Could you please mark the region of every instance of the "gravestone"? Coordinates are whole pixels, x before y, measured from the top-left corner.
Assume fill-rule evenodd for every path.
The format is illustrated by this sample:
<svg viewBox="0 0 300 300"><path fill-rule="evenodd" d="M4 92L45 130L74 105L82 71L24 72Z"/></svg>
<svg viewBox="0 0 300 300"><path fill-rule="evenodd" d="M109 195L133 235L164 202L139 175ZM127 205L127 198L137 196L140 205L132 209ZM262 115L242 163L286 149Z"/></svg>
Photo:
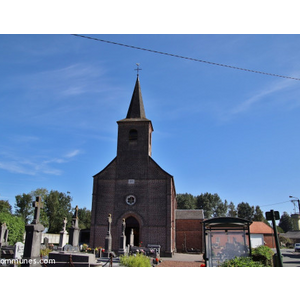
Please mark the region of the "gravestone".
<svg viewBox="0 0 300 300"><path fill-rule="evenodd" d="M31 224L25 225L26 234L23 259L25 261L20 265L23 267L36 267L40 266L39 262L40 258L40 254L41 244L42 233L44 230L44 226L40 223L39 219L40 215L40 210L43 206L41 199L41 197L36 197L36 201L33 202L33 206L35 209L34 214L34 218Z"/></svg>
<svg viewBox="0 0 300 300"><path fill-rule="evenodd" d="M118 253L120 255L124 255L126 252L126 237L125 233L126 223L124 218L122 221L122 231L120 239L120 247Z"/></svg>
<svg viewBox="0 0 300 300"><path fill-rule="evenodd" d="M22 259L24 252L24 244L22 242L18 242L15 244L14 253L14 259L18 259L18 260Z"/></svg>
<svg viewBox="0 0 300 300"><path fill-rule="evenodd" d="M48 248L49 240L48 236L47 238L46 236L44 239L44 244L45 248Z"/></svg>
<svg viewBox="0 0 300 300"><path fill-rule="evenodd" d="M78 252L79 250L79 248L77 246L75 247L69 244L65 244L67 245L64 245L63 250L65 252Z"/></svg>
<svg viewBox="0 0 300 300"><path fill-rule="evenodd" d="M79 237L80 229L78 225L78 220L79 222L78 215L78 204L75 209L75 212L72 219L72 225L69 229L69 244L70 244L74 247L79 247Z"/></svg>
<svg viewBox="0 0 300 300"><path fill-rule="evenodd" d="M68 232L66 230L67 218L64 218L63 223L64 224L62 230L61 232L60 230L60 234L59 247L63 247L67 244Z"/></svg>
<svg viewBox="0 0 300 300"><path fill-rule="evenodd" d="M8 244L8 233L9 231L5 222L1 224L0 231L0 247L7 246Z"/></svg>

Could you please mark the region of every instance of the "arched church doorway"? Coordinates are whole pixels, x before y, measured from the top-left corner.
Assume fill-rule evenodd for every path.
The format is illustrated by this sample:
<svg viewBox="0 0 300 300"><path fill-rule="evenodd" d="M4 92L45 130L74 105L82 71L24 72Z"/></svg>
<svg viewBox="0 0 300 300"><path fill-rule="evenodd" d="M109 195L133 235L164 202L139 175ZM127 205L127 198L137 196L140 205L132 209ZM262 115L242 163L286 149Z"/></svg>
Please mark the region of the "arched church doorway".
<svg viewBox="0 0 300 300"><path fill-rule="evenodd" d="M126 238L126 245L130 244L130 237L131 231L133 228L134 238L134 246L139 246L139 232L140 234L139 226L140 228L139 223L136 218L135 218L131 216L125 219L126 224L125 232Z"/></svg>

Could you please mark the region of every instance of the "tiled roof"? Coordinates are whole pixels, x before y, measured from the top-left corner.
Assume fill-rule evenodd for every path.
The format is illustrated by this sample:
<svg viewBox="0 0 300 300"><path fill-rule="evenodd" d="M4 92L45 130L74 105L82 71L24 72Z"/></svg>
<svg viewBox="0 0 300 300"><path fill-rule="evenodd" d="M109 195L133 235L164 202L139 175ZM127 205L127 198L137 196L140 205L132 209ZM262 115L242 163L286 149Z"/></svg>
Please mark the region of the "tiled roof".
<svg viewBox="0 0 300 300"><path fill-rule="evenodd" d="M252 221L254 222L250 225L250 233L255 234L273 234L273 229L269 226L263 222L256 221Z"/></svg>

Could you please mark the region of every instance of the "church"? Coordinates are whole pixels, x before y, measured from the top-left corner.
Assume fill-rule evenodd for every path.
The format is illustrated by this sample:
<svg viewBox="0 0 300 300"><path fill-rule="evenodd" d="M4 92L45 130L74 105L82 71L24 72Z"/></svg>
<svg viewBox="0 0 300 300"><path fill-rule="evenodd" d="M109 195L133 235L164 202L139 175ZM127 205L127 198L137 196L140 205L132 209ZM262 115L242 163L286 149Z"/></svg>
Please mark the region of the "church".
<svg viewBox="0 0 300 300"><path fill-rule="evenodd" d="M107 218L110 213L113 220L111 224L112 250L117 252L119 248L119 239L121 235L123 218L126 223L126 245L129 244L130 234L133 229L134 235L134 246L146 246L150 244L161 245L161 256L172 256L176 249L176 234L175 230L176 206L176 194L173 176L162 169L152 158L152 138L153 126L151 121L146 117L142 95L139 77L138 75L127 114L125 119L117 121L118 126L117 155L105 168L93 177L92 216L91 220L90 241L90 247L103 247L107 231Z"/></svg>

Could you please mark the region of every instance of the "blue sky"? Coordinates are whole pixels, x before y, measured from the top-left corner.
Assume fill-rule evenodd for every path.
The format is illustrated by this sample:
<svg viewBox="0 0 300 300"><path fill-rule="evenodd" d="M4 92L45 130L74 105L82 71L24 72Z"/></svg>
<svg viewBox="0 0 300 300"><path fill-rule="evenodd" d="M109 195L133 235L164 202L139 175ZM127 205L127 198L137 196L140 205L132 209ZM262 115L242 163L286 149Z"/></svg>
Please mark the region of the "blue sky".
<svg viewBox="0 0 300 300"><path fill-rule="evenodd" d="M300 143L300 81L247 72L153 53L62 34L46 35L8 35L0 35L0 139L0 199L7 200L14 206L15 195L30 192L38 188L70 192L75 206L91 208L93 176L104 168L116 155L117 143L117 121L125 117L128 109L136 78L136 63L140 63L140 79L146 115L152 121L154 128L152 136L152 157L161 167L174 176L177 193L190 193L196 195L207 192L218 193L222 200L233 201L236 205L243 201L255 206L259 205L264 212L271 209L293 213L293 205L289 200L289 194L300 198L300 163L299 159ZM300 78L300 35L255 35L200 34L196 35L102 34L97 35L87 34L92 37L248 69Z"/></svg>

